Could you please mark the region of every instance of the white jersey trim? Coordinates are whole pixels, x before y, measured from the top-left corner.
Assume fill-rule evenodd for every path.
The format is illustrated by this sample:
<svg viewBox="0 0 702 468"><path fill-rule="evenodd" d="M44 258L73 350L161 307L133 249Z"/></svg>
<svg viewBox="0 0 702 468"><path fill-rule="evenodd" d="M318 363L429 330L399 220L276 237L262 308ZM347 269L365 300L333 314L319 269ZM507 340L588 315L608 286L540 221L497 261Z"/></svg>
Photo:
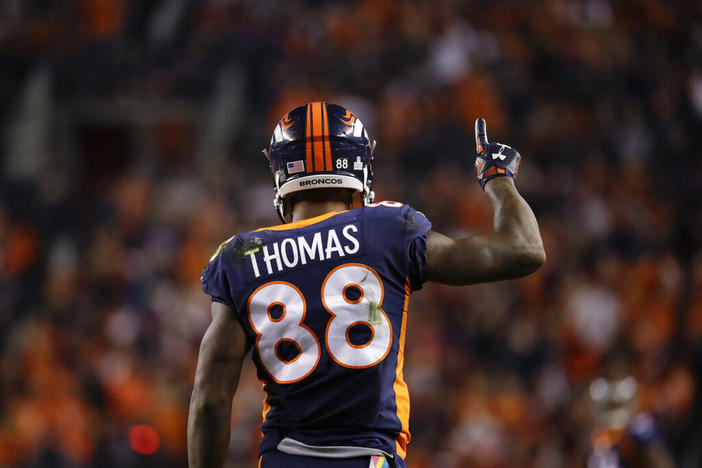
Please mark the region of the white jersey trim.
<svg viewBox="0 0 702 468"><path fill-rule="evenodd" d="M288 437L286 437L278 443L277 450L282 452L294 455L324 458L333 458L337 459L359 457L365 456L382 455L388 458L393 458L393 455L379 449L365 447L351 446L316 446L308 445Z"/></svg>

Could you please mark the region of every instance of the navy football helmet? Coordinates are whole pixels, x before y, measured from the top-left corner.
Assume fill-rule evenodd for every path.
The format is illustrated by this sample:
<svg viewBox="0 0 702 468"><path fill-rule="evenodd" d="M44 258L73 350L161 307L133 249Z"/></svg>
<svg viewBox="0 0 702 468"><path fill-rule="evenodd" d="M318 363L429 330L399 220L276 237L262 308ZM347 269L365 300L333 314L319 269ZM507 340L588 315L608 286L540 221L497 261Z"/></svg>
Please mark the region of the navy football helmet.
<svg viewBox="0 0 702 468"><path fill-rule="evenodd" d="M319 188L349 188L361 193L361 201L364 206L373 202L374 196L372 189L372 163L375 141L371 141L361 121L349 110L341 106L324 102L312 102L295 108L284 115L275 128L269 148L262 150L269 161L274 180L274 206L283 223L287 223L285 219L284 198L289 194L300 191Z"/></svg>

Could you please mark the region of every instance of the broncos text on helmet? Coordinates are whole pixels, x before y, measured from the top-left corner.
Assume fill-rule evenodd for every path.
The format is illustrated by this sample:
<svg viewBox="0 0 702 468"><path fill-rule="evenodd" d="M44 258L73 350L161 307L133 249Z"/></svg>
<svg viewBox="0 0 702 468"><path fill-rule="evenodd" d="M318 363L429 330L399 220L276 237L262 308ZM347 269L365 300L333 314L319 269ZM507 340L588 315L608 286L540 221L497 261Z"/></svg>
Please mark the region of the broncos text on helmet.
<svg viewBox="0 0 702 468"><path fill-rule="evenodd" d="M274 206L283 223L286 223L283 200L289 194L300 191L319 188L348 188L360 192L363 206L373 202L374 193L371 189L373 176L372 167L373 151L376 141L371 141L361 121L349 110L339 105L323 102L311 102L293 109L284 115L275 128L268 149L262 150L269 160L274 179Z"/></svg>

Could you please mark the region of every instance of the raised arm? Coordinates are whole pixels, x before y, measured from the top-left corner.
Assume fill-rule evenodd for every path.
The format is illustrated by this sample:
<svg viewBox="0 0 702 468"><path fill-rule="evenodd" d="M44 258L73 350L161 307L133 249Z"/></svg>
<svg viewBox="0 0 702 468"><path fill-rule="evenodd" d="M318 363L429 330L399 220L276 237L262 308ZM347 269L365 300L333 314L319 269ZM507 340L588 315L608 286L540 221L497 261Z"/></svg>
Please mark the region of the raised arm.
<svg viewBox="0 0 702 468"><path fill-rule="evenodd" d="M511 147L494 143L488 143L484 120L479 118L476 122L476 144L478 152L476 167L478 178L492 205L494 213L492 234L465 238L455 240L431 230L427 236L427 257L426 276L428 280L446 284L462 285L521 277L534 272L545 262L545 254L536 219L530 207L517 191L513 179L517 172L521 156Z"/></svg>
<svg viewBox="0 0 702 468"><path fill-rule="evenodd" d="M213 319L202 340L195 378L195 382L190 404L187 436L188 446L188 458L190 468L220 468L224 466L230 439L230 432L232 400L238 385L243 359L248 349L245 334L237 320L233 309L221 303L212 302Z"/></svg>

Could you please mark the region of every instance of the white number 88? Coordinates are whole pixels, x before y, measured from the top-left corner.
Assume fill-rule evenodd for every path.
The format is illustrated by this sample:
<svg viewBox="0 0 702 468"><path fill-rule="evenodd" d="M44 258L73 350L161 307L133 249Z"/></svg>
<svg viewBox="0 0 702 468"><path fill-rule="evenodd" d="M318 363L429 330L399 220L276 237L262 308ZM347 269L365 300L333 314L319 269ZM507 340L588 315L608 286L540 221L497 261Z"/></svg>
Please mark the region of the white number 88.
<svg viewBox="0 0 702 468"><path fill-rule="evenodd" d="M321 299L325 308L332 316L327 325L325 332L326 347L333 360L344 367L359 369L374 366L383 360L389 351L392 339L392 326L381 306L383 298L383 287L381 279L374 270L364 265L352 263L339 266L330 272L322 283ZM263 365L274 380L279 383L293 383L304 379L317 367L321 354L320 345L314 333L303 323L306 312L306 303L300 290L291 283L276 281L264 285L256 289L249 298L248 309L250 324L258 336L255 346ZM349 338L351 329L358 326L370 328L370 339L361 344L353 343ZM278 348L284 341L293 342L299 353L289 360L279 355ZM279 316L272 315L274 305L278 308ZM355 289L357 297L352 297L347 291Z"/></svg>

